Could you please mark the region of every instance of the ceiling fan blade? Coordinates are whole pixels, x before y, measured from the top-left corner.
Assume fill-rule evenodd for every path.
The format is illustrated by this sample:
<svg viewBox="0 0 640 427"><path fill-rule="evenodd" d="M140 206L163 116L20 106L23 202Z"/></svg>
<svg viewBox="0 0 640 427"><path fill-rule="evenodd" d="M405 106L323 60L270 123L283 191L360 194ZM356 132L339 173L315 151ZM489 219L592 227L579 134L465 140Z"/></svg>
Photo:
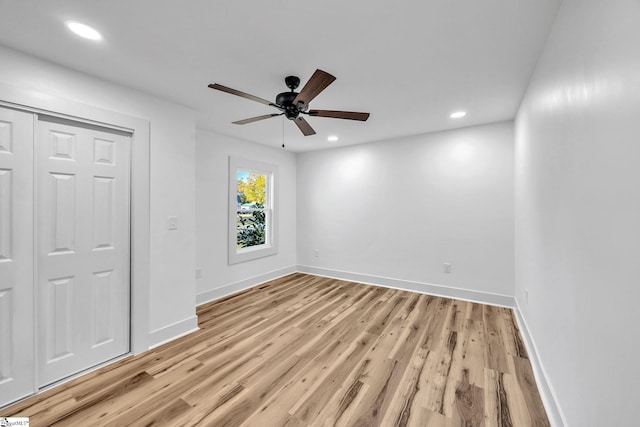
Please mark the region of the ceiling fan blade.
<svg viewBox="0 0 640 427"><path fill-rule="evenodd" d="M273 105L273 103L265 99L252 95L215 83L216 84L209 84L208 87L214 89L238 96L258 102L267 105Z"/></svg>
<svg viewBox="0 0 640 427"><path fill-rule="evenodd" d="M269 114L245 119L232 122L232 124L244 125L245 124L252 123L258 121L267 119L273 117L279 116L283 114L284 113L276 113L272 114Z"/></svg>
<svg viewBox="0 0 640 427"><path fill-rule="evenodd" d="M314 135L316 133L312 127L309 124L303 117L299 116L294 121L303 134L306 136Z"/></svg>
<svg viewBox="0 0 640 427"><path fill-rule="evenodd" d="M330 74L318 69L317 69L293 101L294 106L299 102L308 105L312 99L313 99L335 80L336 78Z"/></svg>
<svg viewBox="0 0 640 427"><path fill-rule="evenodd" d="M316 117L320 117L335 118L353 120L362 121L366 121L369 117L370 113L356 112L341 111L325 110L309 110L308 115Z"/></svg>

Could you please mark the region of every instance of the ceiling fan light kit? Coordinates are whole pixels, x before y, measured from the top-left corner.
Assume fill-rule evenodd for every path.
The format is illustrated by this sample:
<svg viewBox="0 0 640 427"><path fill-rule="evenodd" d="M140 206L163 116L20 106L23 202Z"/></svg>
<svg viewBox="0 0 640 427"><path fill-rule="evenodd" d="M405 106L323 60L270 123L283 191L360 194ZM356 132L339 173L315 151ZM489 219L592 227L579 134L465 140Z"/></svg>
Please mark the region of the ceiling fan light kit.
<svg viewBox="0 0 640 427"><path fill-rule="evenodd" d="M242 125L282 115L294 122L305 136L313 135L316 133L307 121L301 115L362 121L367 121L369 113L329 110L309 110L309 103L337 78L327 72L317 69L299 93L295 91L301 82L297 76L285 76L285 84L291 91L279 93L274 102L215 83L207 85L208 87L214 89L277 108L281 113L268 114L232 122L234 124Z"/></svg>

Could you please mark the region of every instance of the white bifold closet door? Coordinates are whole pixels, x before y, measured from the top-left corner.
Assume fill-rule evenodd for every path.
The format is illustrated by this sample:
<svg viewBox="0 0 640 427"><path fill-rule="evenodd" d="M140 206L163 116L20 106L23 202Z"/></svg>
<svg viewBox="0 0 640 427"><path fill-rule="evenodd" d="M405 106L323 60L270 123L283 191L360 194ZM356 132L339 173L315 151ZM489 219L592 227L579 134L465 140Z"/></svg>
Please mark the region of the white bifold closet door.
<svg viewBox="0 0 640 427"><path fill-rule="evenodd" d="M130 195L130 138L127 134L54 118L39 116L37 128L36 168L37 182L37 296L38 378L39 386L44 386L121 355L129 351L130 287L130 233L129 229Z"/></svg>
<svg viewBox="0 0 640 427"><path fill-rule="evenodd" d="M28 113L0 107L0 407L4 405L33 393L35 388L34 345L33 242L33 146L34 115Z"/></svg>

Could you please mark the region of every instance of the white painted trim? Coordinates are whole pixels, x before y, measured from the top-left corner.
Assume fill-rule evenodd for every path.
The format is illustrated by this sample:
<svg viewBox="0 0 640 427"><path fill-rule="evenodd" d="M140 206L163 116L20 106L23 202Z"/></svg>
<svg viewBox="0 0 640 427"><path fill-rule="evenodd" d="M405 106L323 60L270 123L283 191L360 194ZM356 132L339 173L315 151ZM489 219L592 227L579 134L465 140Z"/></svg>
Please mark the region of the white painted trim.
<svg viewBox="0 0 640 427"><path fill-rule="evenodd" d="M149 334L151 343L148 349L152 349L199 330L198 323L198 317L195 315L190 317L155 330Z"/></svg>
<svg viewBox="0 0 640 427"><path fill-rule="evenodd" d="M201 305L239 292L259 285L268 281L298 272L296 266L290 266L252 277L214 289L201 293L196 296L196 305Z"/></svg>
<svg viewBox="0 0 640 427"><path fill-rule="evenodd" d="M539 393L543 402L550 423L552 427L563 427L568 425L557 399L552 384L548 381L546 372L539 356L538 350L525 319L520 309L520 305L518 299L514 297L515 303L514 311L516 315L516 320L527 350Z"/></svg>
<svg viewBox="0 0 640 427"><path fill-rule="evenodd" d="M130 232L131 240L131 325L130 350L135 356L149 349L150 285L150 274L151 266L150 251L150 218L151 214L150 203L150 123L145 121L138 126L131 137L133 149L131 161L132 165L130 189L131 193L131 228Z"/></svg>
<svg viewBox="0 0 640 427"><path fill-rule="evenodd" d="M477 291L419 282L405 280L337 270L323 268L310 266L298 265L298 272L304 273L373 285L449 298L491 305L511 308L515 307L514 298L510 296Z"/></svg>
<svg viewBox="0 0 640 427"><path fill-rule="evenodd" d="M13 108L50 115L131 132L132 153L131 162L131 289L131 326L130 351L134 354L138 354L149 349L150 252L150 121L120 113L20 87L0 83L0 104Z"/></svg>

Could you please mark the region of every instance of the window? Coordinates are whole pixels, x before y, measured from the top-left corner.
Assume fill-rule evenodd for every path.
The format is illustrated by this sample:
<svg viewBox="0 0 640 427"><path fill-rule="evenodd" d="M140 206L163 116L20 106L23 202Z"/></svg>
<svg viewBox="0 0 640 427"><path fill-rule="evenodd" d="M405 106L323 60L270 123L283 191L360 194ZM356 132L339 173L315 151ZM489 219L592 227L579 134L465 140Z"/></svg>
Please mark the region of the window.
<svg viewBox="0 0 640 427"><path fill-rule="evenodd" d="M277 223L276 219L277 173L277 166L230 156L229 167L229 227L228 258L229 264L233 264L275 254L277 250Z"/></svg>

